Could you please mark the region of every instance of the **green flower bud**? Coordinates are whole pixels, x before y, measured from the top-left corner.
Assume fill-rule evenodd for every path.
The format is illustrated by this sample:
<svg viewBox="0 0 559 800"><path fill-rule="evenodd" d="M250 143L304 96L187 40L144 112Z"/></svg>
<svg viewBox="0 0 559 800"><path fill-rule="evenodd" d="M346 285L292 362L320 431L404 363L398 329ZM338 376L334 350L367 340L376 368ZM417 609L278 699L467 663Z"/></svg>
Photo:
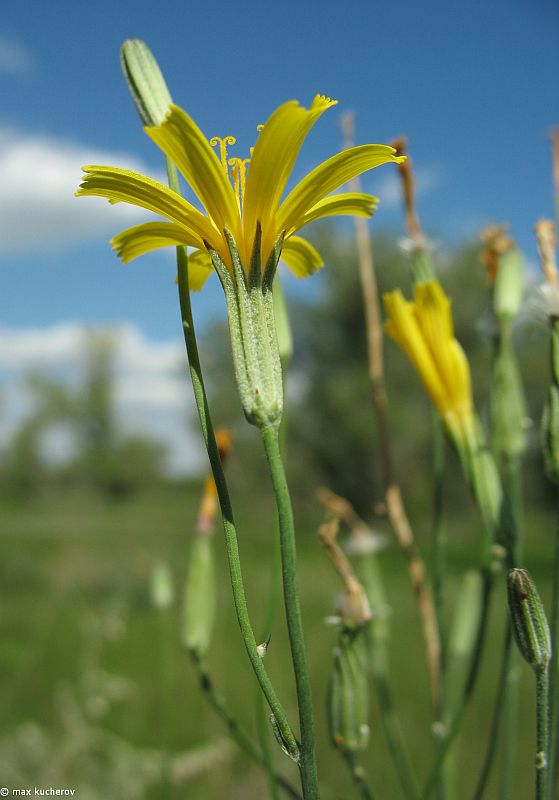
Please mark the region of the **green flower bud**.
<svg viewBox="0 0 559 800"><path fill-rule="evenodd" d="M481 439L475 450L470 454L469 465L473 490L486 527L496 535L500 529L502 522L503 491L501 481L493 455L486 447Z"/></svg>
<svg viewBox="0 0 559 800"><path fill-rule="evenodd" d="M366 748L369 737L369 726L368 679L363 647L363 640L359 634L343 630L338 644L333 653L333 669L328 692L328 716L330 737L335 747L347 753L360 751Z"/></svg>
<svg viewBox="0 0 559 800"><path fill-rule="evenodd" d="M559 388L553 384L549 386L547 399L543 414L541 427L542 431L544 463L547 476L554 483L559 484Z"/></svg>
<svg viewBox="0 0 559 800"><path fill-rule="evenodd" d="M191 547L184 597L184 615L183 644L188 649L202 655L207 651L210 643L215 615L216 597L215 569L212 536L199 535L194 538Z"/></svg>
<svg viewBox="0 0 559 800"><path fill-rule="evenodd" d="M450 629L446 671L447 675L445 692L447 700L448 713L451 714L459 705L470 662L471 657L475 644L481 609L482 587L482 577L478 571L470 570L465 573L460 583L454 606Z"/></svg>
<svg viewBox="0 0 559 800"><path fill-rule="evenodd" d="M518 249L514 248L502 254L499 258L498 268L494 285L493 300L493 307L496 317L502 321L511 319L518 313L522 299L523 289L523 264L522 257Z"/></svg>
<svg viewBox="0 0 559 800"><path fill-rule="evenodd" d="M503 342L496 356L493 369L493 384L491 394L492 440L494 451L498 457L504 456L510 458L520 455L524 451L526 440L526 426L525 422L527 415L524 396L521 381L515 356L508 341Z"/></svg>
<svg viewBox="0 0 559 800"><path fill-rule="evenodd" d="M153 604L156 608L163 610L171 606L173 602L174 594L173 579L168 565L163 562L159 562L154 568L151 575L151 596Z"/></svg>
<svg viewBox="0 0 559 800"><path fill-rule="evenodd" d="M461 582L456 599L449 644L449 652L451 658L467 661L471 654L475 643L481 604L482 579L478 571L471 570L466 572Z"/></svg>
<svg viewBox="0 0 559 800"><path fill-rule="evenodd" d="M508 576L508 602L512 628L517 645L523 657L532 667L537 672L542 672L546 670L551 654L551 644L549 628L544 608L538 592L535 585L527 571L520 569L511 569Z"/></svg>
<svg viewBox="0 0 559 800"><path fill-rule="evenodd" d="M121 49L121 65L133 100L137 110L144 124L148 126L155 126L163 122L172 100L165 81L153 55L145 43L137 38L125 41Z"/></svg>

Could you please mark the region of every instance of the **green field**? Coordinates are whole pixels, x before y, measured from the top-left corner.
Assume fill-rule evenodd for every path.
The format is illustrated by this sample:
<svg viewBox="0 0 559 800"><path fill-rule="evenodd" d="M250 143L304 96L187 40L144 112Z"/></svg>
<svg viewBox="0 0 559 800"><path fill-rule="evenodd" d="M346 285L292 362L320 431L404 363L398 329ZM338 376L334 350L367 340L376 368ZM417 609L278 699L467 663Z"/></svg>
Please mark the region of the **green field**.
<svg viewBox="0 0 559 800"><path fill-rule="evenodd" d="M200 484L165 486L132 499L112 503L86 491L45 492L28 502L3 501L0 522L2 620L0 712L3 724L0 758L2 786L75 786L79 798L186 798L196 800L264 798L268 793L261 773L229 742L224 727L208 707L197 686L191 662L179 646L180 604L189 537L195 522ZM325 732L324 700L336 631L323 623L340 588L315 536L321 512L312 497L297 503L301 590L319 733L319 766L324 800L352 796L342 762L330 747ZM412 595L401 554L392 544L380 556L392 608L391 674L409 751L421 777L425 776L433 754L425 662ZM218 529L219 613L209 660L215 683L246 726L256 734L257 693L233 614L221 533ZM502 634L503 586L496 595L481 681L461 736L456 769L462 798L471 796L487 734L498 670ZM270 557L273 525L267 484L256 502L239 502L237 512L246 586L255 629L262 632L270 583ZM522 698L516 782L518 798L529 796L532 779L533 703L531 673L521 663ZM379 796L387 800L401 796L373 702L371 746L363 758ZM266 664L292 719L296 716L287 643L282 618L276 620ZM464 516L449 545L449 597L456 591L456 577L470 563L475 563L478 521ZM527 564L538 580L545 581L550 553L552 522L530 518ZM167 612L155 609L150 597L150 574L162 559L171 566L177 589L177 600ZM426 509L412 509L424 553L428 559L429 524ZM294 770L273 741L277 762L296 782ZM234 488L243 496L241 475L233 473Z"/></svg>

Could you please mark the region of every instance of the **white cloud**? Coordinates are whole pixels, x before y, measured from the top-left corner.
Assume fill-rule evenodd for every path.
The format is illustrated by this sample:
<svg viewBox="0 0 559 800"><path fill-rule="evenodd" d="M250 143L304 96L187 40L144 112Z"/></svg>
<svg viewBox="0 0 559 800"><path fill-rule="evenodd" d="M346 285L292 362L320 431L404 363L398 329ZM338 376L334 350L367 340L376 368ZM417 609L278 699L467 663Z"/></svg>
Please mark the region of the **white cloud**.
<svg viewBox="0 0 559 800"><path fill-rule="evenodd" d="M122 204L110 207L106 200L97 198L79 199L73 196L81 180L81 165L94 163L116 165L149 174L149 170L130 155L93 149L81 144L51 136L26 133L0 126L0 255L8 253L34 251L47 247L56 248L86 239L97 240L102 236L117 232L120 226L130 225L142 218L144 211Z"/></svg>
<svg viewBox="0 0 559 800"><path fill-rule="evenodd" d="M193 473L204 463L200 436L188 423L189 418L194 418L194 406L187 375L184 345L181 341L157 342L149 339L137 328L129 323L102 331L111 335L114 342L113 366L115 411L119 425L124 432L144 434L163 441L169 448L168 469L175 473ZM69 386L78 386L83 378L84 349L89 331L81 324L65 323L53 327L28 329L0 328L0 376L3 386L0 408L0 436L5 444L33 407L32 399L24 379L31 371L54 377Z"/></svg>
<svg viewBox="0 0 559 800"><path fill-rule="evenodd" d="M13 38L5 36L0 36L0 73L5 73L17 75L23 75L28 74L34 70L35 66L35 60L31 52L20 42Z"/></svg>

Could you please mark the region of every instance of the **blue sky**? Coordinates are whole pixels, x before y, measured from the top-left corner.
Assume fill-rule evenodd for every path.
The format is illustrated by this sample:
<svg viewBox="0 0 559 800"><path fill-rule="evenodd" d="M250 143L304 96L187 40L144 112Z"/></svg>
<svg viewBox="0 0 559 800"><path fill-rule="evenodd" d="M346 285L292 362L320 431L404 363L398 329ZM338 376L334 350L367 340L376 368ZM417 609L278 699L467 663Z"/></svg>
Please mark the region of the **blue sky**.
<svg viewBox="0 0 559 800"><path fill-rule="evenodd" d="M537 261L531 233L536 218L553 214L549 130L559 122L559 8L553 0L433 1L390 4L361 0L263 3L247 2L87 2L29 0L4 5L0 27L0 325L12 340L30 328L48 331L69 323L131 324L152 343L175 341L179 334L172 257L157 253L124 268L110 252L107 242L112 234L139 219L136 212L70 196L79 179L81 164L93 161L135 166L155 176L161 172L160 155L142 131L120 71L118 52L124 38L143 37L158 58L176 101L187 109L207 135L234 133L243 152L253 143L257 127L280 102L294 98L307 105L317 91L338 98L341 103L322 118L305 143L294 178L340 147L339 116L346 108L356 111L357 142L384 142L406 133L418 174L420 214L427 234L452 246L474 236L487 221L506 221L531 262ZM394 173L388 165L364 176L363 185L382 199L372 228L403 233ZM224 311L216 280L213 286L196 298L195 308L200 325ZM320 290L320 279L311 279L303 289L309 296Z"/></svg>

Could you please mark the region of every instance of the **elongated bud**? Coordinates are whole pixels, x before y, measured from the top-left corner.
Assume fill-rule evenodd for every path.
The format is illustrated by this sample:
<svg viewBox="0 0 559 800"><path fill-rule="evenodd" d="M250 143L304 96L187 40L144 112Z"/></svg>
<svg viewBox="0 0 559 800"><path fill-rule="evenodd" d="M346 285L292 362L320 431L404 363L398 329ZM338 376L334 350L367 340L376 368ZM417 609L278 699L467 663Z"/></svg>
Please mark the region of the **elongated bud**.
<svg viewBox="0 0 559 800"><path fill-rule="evenodd" d="M206 652L210 643L214 622L216 602L216 591L213 537L197 535L192 541L184 596L183 643L186 648L201 655Z"/></svg>
<svg viewBox="0 0 559 800"><path fill-rule="evenodd" d="M479 441L475 451L469 455L469 466L473 490L486 527L496 537L502 528L503 520L503 492L500 478L494 458L490 451L486 449L484 442Z"/></svg>
<svg viewBox="0 0 559 800"><path fill-rule="evenodd" d="M553 320L551 324L551 351L550 355L551 377L542 419L542 439L545 469L548 477L552 482L559 484L559 320Z"/></svg>
<svg viewBox="0 0 559 800"><path fill-rule="evenodd" d="M154 567L151 577L151 596L153 604L156 608L163 610L171 606L174 598L174 589L172 576L168 564L161 562Z"/></svg>
<svg viewBox="0 0 559 800"><path fill-rule="evenodd" d="M518 647L523 657L532 667L537 672L545 671L551 656L551 644L549 628L544 608L537 589L528 572L521 569L514 569L509 571L508 580L508 602L513 632Z"/></svg>
<svg viewBox="0 0 559 800"><path fill-rule="evenodd" d="M516 247L507 251L498 258L498 267L494 285L493 302L493 307L496 317L502 321L509 320L515 317L519 311L522 299L524 285L523 274L523 262L521 254Z"/></svg>
<svg viewBox="0 0 559 800"><path fill-rule="evenodd" d="M471 570L465 573L460 585L456 600L449 645L449 651L452 658L457 658L468 661L475 642L481 603L482 580L478 571Z"/></svg>
<svg viewBox="0 0 559 800"><path fill-rule="evenodd" d="M497 457L505 456L511 458L519 455L523 452L526 442L526 428L527 410L516 358L507 338L501 345L495 357L493 368L491 398L492 440L493 449Z"/></svg>
<svg viewBox="0 0 559 800"><path fill-rule="evenodd" d="M158 125L163 121L172 102L171 96L155 58L145 43L138 39L128 39L121 47L121 65L133 100L137 110L144 124L148 126Z"/></svg>
<svg viewBox="0 0 559 800"><path fill-rule="evenodd" d="M369 737L369 729L368 720L369 712L367 671L361 633L344 632L341 635L333 654L333 667L327 699L330 738L334 746L346 753L357 752L366 748Z"/></svg>
<svg viewBox="0 0 559 800"><path fill-rule="evenodd" d="M460 583L454 606L449 635L446 672L447 676L445 692L447 705L447 710L449 715L458 707L468 670L471 657L475 644L481 609L482 585L482 578L479 572L471 570L465 573Z"/></svg>
<svg viewBox="0 0 559 800"><path fill-rule="evenodd" d="M542 430L544 462L546 473L549 479L554 483L559 484L559 389L553 385L548 388L548 394L542 420Z"/></svg>

